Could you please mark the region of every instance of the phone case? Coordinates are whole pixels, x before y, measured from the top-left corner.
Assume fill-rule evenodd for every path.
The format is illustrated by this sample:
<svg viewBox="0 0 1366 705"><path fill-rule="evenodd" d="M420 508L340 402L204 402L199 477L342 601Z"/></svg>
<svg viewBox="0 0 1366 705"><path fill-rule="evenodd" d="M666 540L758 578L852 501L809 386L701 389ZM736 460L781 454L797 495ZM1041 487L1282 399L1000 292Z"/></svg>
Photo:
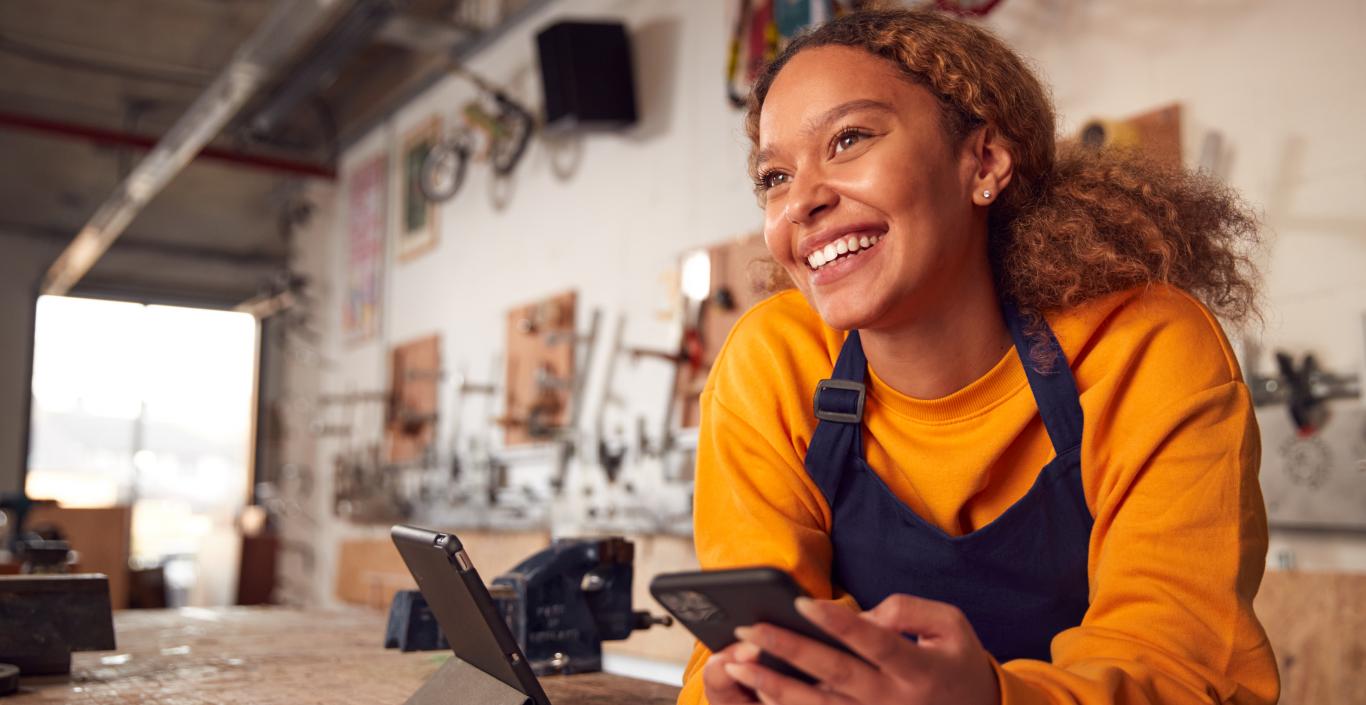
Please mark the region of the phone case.
<svg viewBox="0 0 1366 705"><path fill-rule="evenodd" d="M852 653L845 645L810 622L795 610L794 600L805 593L786 572L770 567L749 568L660 574L650 584L651 595L714 653L735 643L734 628L759 623L768 623L808 637L846 653ZM759 663L785 674L813 684L815 679L791 665L765 653Z"/></svg>

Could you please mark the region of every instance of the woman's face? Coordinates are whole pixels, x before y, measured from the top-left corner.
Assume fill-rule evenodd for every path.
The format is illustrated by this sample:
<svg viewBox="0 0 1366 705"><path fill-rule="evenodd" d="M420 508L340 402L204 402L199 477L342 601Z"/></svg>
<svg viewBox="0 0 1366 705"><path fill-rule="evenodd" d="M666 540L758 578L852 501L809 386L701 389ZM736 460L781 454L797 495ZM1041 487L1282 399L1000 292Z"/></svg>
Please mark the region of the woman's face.
<svg viewBox="0 0 1366 705"><path fill-rule="evenodd" d="M772 255L829 325L841 330L893 328L913 321L968 281L989 270L986 256L985 213L974 205L974 186L980 183L981 164L967 139L961 149L951 144L941 124L939 103L929 91L908 81L891 62L854 47L826 46L801 51L786 64L771 86L760 115L756 172L765 203L765 240Z"/></svg>

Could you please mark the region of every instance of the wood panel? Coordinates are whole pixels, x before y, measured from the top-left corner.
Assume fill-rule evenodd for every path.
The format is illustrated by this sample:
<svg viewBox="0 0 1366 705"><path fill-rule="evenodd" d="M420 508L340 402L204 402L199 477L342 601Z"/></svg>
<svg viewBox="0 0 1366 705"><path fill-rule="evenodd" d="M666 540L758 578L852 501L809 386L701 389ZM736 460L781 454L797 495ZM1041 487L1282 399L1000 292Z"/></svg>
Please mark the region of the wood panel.
<svg viewBox="0 0 1366 705"><path fill-rule="evenodd" d="M1134 150L1156 161L1178 167L1182 165L1181 126L1181 110L1179 104L1173 104L1119 120L1096 118L1083 125L1080 137L1084 144Z"/></svg>
<svg viewBox="0 0 1366 705"><path fill-rule="evenodd" d="M576 294L572 291L512 309L507 315L506 416L501 420L505 430L505 443L510 446L545 442L553 439L556 430L569 424L575 371L576 326L575 322Z"/></svg>
<svg viewBox="0 0 1366 705"><path fill-rule="evenodd" d="M1254 606L1276 654L1282 680L1281 704L1289 705L1328 703L1366 703L1366 602L1366 575L1285 571L1270 571L1266 575Z"/></svg>
<svg viewBox="0 0 1366 705"><path fill-rule="evenodd" d="M445 653L402 653L381 648L385 625L383 614L356 611L304 612L274 607L133 611L116 614L117 653L75 653L71 680L25 680L20 694L5 699L7 705L60 705L66 703L99 703L105 705L182 705L186 703L214 703L218 705L297 705L303 703L326 703L330 705L400 705L449 658ZM598 673L540 679L553 705L604 705L629 702L644 705L673 705L679 688Z"/></svg>
<svg viewBox="0 0 1366 705"><path fill-rule="evenodd" d="M438 390L441 374L440 337L432 335L394 347L391 353L390 403L386 416L387 455L391 462L402 463L420 461L435 439L438 404Z"/></svg>
<svg viewBox="0 0 1366 705"><path fill-rule="evenodd" d="M764 264L770 257L761 233L744 236L707 248L711 266L710 294L700 316L699 328L701 348L699 364L685 364L680 368L675 387L675 402L681 410L678 418L682 428L693 428L700 423L700 393L713 363L733 326L748 309L768 295Z"/></svg>
<svg viewBox="0 0 1366 705"><path fill-rule="evenodd" d="M336 596L345 603L364 606L379 610L387 610L396 591L416 588L415 583L390 539L384 538L349 539L341 541L336 582ZM550 533L542 531L522 532L495 532L462 531L456 532L481 575L488 581L509 570L522 560L550 544Z"/></svg>
<svg viewBox="0 0 1366 705"><path fill-rule="evenodd" d="M25 528L34 529L46 524L57 526L65 534L74 550L78 552L78 570L82 572L101 573L108 575L111 603L115 610L128 607L129 581L129 562L131 545L132 508L127 506L100 508L71 508L38 506L29 513Z"/></svg>

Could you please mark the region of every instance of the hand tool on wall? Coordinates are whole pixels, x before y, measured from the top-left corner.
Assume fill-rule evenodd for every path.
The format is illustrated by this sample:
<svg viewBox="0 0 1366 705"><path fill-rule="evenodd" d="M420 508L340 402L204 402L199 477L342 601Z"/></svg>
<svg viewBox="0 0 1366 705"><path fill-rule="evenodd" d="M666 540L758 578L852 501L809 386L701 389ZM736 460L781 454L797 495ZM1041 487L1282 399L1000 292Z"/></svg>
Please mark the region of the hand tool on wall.
<svg viewBox="0 0 1366 705"><path fill-rule="evenodd" d="M1279 376L1266 376L1260 373L1259 368L1261 350L1257 343L1249 339L1244 341L1242 359L1246 380L1255 406L1285 404L1296 428L1302 436L1312 435L1324 427L1329 417L1328 400L1361 398L1361 377L1356 374L1340 374L1321 369L1314 353L1305 353L1298 363L1289 351L1277 350L1274 355Z"/></svg>

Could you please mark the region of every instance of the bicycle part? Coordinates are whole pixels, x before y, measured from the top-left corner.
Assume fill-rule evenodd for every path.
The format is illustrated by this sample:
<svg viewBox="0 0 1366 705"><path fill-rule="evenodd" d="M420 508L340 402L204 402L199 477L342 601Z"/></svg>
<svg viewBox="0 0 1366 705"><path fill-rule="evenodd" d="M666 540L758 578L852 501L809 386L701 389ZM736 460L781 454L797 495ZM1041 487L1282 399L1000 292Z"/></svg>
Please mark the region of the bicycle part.
<svg viewBox="0 0 1366 705"><path fill-rule="evenodd" d="M497 121L499 128L495 134L490 153L491 160L495 174L502 176L509 176L520 161L525 152L534 129L534 118L525 108L498 90L492 94L498 106Z"/></svg>
<svg viewBox="0 0 1366 705"><path fill-rule="evenodd" d="M456 136L449 136L437 142L428 152L424 159L419 178L419 185L424 197L433 202L443 202L452 198L462 186L470 157L470 150L464 139Z"/></svg>

